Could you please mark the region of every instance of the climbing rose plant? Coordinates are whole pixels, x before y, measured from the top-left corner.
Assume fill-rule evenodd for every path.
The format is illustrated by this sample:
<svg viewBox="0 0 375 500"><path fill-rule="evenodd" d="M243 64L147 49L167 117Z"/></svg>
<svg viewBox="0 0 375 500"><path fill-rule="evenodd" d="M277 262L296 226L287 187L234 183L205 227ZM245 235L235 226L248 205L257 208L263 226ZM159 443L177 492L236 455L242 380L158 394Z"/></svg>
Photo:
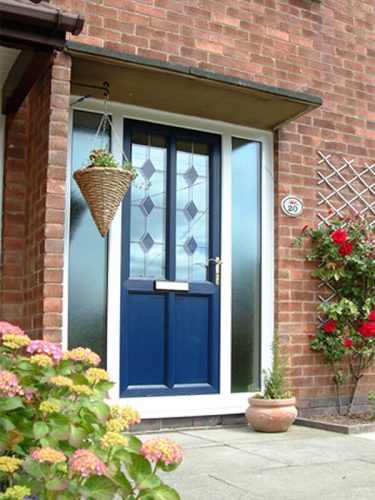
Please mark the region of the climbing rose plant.
<svg viewBox="0 0 375 500"><path fill-rule="evenodd" d="M328 303L324 302L319 307L320 312L325 320L319 327L310 344L312 349L323 353L326 361L330 364L333 370L338 402L338 410L342 414L341 393L341 386L350 381L354 383L347 412L352 413L359 382L366 372L375 362L375 230L365 220L355 217L332 222L329 227L323 226L316 228L304 228L303 233L311 238L314 248L307 256L307 260L317 263L312 275L319 278L330 288L330 293L334 289L337 293L336 297ZM303 236L297 239L297 244L301 242Z"/></svg>
<svg viewBox="0 0 375 500"><path fill-rule="evenodd" d="M172 488L164 484L157 474L159 470L168 472L174 470L182 460L182 447L168 438L152 438L142 443L138 438L128 432L129 427L140 422L139 413L129 406L110 406L104 402L113 384L106 371L98 367L100 360L99 356L87 348L78 348L64 352L55 344L40 340L32 340L17 326L0 321L0 499L74 500L79 499L104 500L116 498L154 500L170 500L179 499L178 493Z"/></svg>

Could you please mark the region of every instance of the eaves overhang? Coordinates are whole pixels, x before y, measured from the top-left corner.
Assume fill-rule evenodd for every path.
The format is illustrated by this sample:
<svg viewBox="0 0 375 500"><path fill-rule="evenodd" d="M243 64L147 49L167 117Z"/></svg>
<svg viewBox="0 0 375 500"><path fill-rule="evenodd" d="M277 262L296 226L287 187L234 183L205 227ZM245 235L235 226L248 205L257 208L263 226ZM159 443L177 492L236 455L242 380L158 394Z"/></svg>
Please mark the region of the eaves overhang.
<svg viewBox="0 0 375 500"><path fill-rule="evenodd" d="M0 0L0 16L1 22L0 41L1 45L28 50L32 49L48 51L55 50L62 50L65 45L66 32L77 35L81 32L84 22L84 17L80 15L75 15L45 4L35 4L29 1L25 2L21 0Z"/></svg>
<svg viewBox="0 0 375 500"><path fill-rule="evenodd" d="M315 109L322 104L322 97L289 89L271 86L248 80L200 69L134 55L72 41L67 41L65 50L72 58L72 93L79 96L83 89L78 84L98 86L105 80L109 82L111 100L139 106L212 119L267 130L274 130L306 113Z"/></svg>
<svg viewBox="0 0 375 500"><path fill-rule="evenodd" d="M52 64L52 55L55 50L61 51L64 47L66 42L66 33L77 35L81 32L84 22L83 16L72 14L45 4L41 4L36 0L31 1L17 0L0 0L0 19L1 23L0 38L1 49L5 51L9 49L16 49L21 52L11 68L2 88L2 112L6 114L16 112L35 82L46 70Z"/></svg>

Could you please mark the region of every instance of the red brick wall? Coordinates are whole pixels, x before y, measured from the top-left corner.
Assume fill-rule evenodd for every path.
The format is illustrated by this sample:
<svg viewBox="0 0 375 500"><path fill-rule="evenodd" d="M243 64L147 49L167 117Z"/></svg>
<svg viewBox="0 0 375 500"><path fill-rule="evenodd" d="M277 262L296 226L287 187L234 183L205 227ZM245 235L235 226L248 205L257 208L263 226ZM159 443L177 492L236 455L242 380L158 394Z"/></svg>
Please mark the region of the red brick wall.
<svg viewBox="0 0 375 500"><path fill-rule="evenodd" d="M2 307L2 318L24 327L33 337L42 337L54 341L61 341L64 231L66 158L68 142L68 122L70 81L70 60L66 56L60 55L54 58L52 67L34 86L25 102L14 117L8 117L6 137L5 158L2 269L3 274L1 303Z"/></svg>
<svg viewBox="0 0 375 500"><path fill-rule="evenodd" d="M287 345L292 372L292 387L303 406L312 397L331 397L334 393L329 369L323 365L321 356L312 353L308 346L308 334L316 329L317 286L310 278L310 268L304 260L304 252L290 245L303 225L316 223L317 199L317 174L318 150L355 160L355 164L372 163L375 158L375 5L373 0L324 0L320 3L306 0L54 0L50 3L85 15L86 21L83 33L77 38L80 42L235 76L268 84L321 95L325 101L322 107L284 127L277 133L277 161L275 170L276 228L276 318L282 341ZM64 139L60 134L66 125L65 116L58 118L62 128L50 143L61 152L51 151L47 169L62 177L48 178L46 202L48 208L42 230L48 235L43 253L47 267L43 274L43 289L49 298L43 301L46 313L44 328L54 335L58 333L61 308L61 271L63 191ZM279 211L279 201L287 194L302 195L306 208L303 218L292 220ZM22 252L23 240L17 236L15 240ZM19 291L10 289L14 295L13 301ZM3 259L11 259L11 251ZM6 224L3 231L10 231ZM369 386L363 385L364 392Z"/></svg>

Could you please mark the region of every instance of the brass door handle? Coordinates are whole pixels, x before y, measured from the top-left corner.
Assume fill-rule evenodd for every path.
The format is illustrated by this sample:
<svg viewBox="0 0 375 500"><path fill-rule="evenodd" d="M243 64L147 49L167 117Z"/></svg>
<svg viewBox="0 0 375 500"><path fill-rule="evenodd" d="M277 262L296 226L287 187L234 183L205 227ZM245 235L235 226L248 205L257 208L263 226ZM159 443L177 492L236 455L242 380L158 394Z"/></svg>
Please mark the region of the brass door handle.
<svg viewBox="0 0 375 500"><path fill-rule="evenodd" d="M216 286L220 286L221 270L221 266L223 263L224 262L220 259L221 258L217 256L214 258L212 258L208 260L209 263L212 262L215 264L215 284Z"/></svg>

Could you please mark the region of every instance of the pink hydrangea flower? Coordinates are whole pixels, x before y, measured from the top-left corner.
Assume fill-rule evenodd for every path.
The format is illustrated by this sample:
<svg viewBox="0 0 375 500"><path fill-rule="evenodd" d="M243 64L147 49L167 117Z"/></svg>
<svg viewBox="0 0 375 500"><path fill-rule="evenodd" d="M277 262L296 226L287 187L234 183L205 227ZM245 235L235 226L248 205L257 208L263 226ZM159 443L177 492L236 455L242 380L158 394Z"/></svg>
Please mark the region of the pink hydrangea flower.
<svg viewBox="0 0 375 500"><path fill-rule="evenodd" d="M8 396L12 397L16 395L22 395L23 391L19 385L16 375L11 372L7 370L2 370L0 373L0 396Z"/></svg>
<svg viewBox="0 0 375 500"><path fill-rule="evenodd" d="M33 354L37 353L38 354L44 354L50 356L55 362L59 362L63 356L63 352L60 347L50 342L41 340L33 340L26 349L28 353Z"/></svg>
<svg viewBox="0 0 375 500"><path fill-rule="evenodd" d="M145 456L148 460L155 462L161 461L167 465L173 463L178 463L182 461L183 455L183 451L181 446L177 443L168 438L156 437L145 441L140 449L140 453Z"/></svg>
<svg viewBox="0 0 375 500"><path fill-rule="evenodd" d="M78 449L70 458L70 467L72 475L78 475L82 477L87 477L94 474L97 475L103 475L107 473L108 469L99 457L89 450L85 449Z"/></svg>
<svg viewBox="0 0 375 500"><path fill-rule="evenodd" d="M8 322L0 322L0 337L3 335L12 334L22 336L26 336L25 332L19 327L12 324Z"/></svg>

